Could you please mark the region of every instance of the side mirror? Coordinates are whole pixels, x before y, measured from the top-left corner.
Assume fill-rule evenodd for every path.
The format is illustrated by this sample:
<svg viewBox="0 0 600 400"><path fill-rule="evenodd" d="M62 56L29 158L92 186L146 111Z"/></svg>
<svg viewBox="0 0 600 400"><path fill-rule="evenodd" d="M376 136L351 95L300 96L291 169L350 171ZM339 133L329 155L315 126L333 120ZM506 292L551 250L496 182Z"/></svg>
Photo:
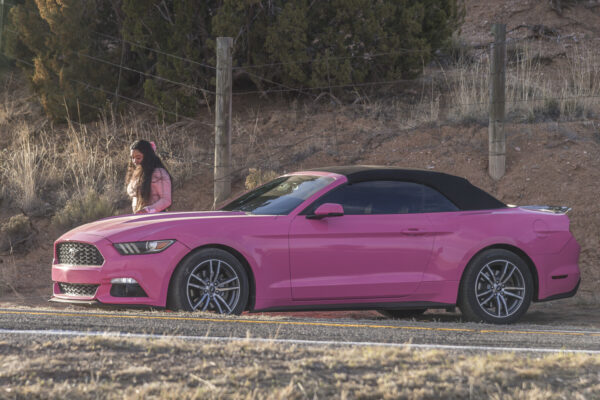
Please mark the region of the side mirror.
<svg viewBox="0 0 600 400"><path fill-rule="evenodd" d="M307 215L306 218L309 219L322 219L328 217L338 217L344 215L344 210L341 204L334 203L324 203L317 208L312 215Z"/></svg>

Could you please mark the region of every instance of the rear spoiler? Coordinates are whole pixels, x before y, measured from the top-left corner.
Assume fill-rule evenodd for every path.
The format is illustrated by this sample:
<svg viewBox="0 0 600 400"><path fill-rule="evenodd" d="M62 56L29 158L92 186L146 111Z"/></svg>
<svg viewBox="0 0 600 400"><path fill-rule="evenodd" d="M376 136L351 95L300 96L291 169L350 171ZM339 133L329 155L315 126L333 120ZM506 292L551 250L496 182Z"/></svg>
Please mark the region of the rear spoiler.
<svg viewBox="0 0 600 400"><path fill-rule="evenodd" d="M519 207L521 208L534 211L545 212L557 214L565 214L569 212L572 208L564 206L558 206L536 205L530 205L528 206L523 206Z"/></svg>

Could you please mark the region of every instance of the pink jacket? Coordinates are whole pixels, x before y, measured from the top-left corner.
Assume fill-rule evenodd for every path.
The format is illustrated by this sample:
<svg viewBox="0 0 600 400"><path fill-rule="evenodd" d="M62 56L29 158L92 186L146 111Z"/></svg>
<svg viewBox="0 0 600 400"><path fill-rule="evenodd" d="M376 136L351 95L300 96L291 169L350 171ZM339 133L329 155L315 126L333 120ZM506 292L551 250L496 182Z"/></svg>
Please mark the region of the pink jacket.
<svg viewBox="0 0 600 400"><path fill-rule="evenodd" d="M157 168L153 171L152 178L149 205L141 207L141 199L138 199L137 194L136 187L138 183L137 180L132 179L127 186L127 193L132 199L132 209L134 213L142 210L148 213L154 213L159 212L167 208L171 205L171 183L170 178L166 170L162 168Z"/></svg>

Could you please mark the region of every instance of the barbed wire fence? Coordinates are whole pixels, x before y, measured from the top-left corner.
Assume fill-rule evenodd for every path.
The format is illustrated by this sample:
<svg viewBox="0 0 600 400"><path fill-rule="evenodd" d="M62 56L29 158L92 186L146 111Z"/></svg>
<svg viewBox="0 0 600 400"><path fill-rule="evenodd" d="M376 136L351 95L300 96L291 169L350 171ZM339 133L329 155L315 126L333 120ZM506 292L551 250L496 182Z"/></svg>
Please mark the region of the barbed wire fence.
<svg viewBox="0 0 600 400"><path fill-rule="evenodd" d="M496 75L490 69L489 59L491 54L492 42L465 45L461 50L469 60L463 68L456 68L457 60L447 60L452 56L434 55L432 64L425 66L426 74L417 79L382 79L378 80L309 86L295 86L264 75L261 71L293 65L307 65L318 61L326 63L343 60L357 60L368 63L378 63L381 58L423 53L425 50L400 48L387 52L366 52L362 54L325 57L294 61L232 66L231 71L242 72L255 81L264 83L264 87L249 90L237 89L232 91L233 105L233 120L236 125L256 124L269 119L271 115L244 117L243 112L235 108L236 100L244 97L255 98L271 98L275 96L287 96L315 104L326 104L327 108L338 107L356 112L368 111L371 92L391 92L402 86L421 85L421 90L417 100L395 103L395 110L407 114L427 114L422 119L430 121L444 117L451 120L478 118L483 122L491 104L485 85ZM215 129L215 123L207 121L206 116L190 116L139 97L126 95L120 91L122 71L138 75L143 80L155 80L175 87L184 88L198 95L207 108L209 117L213 114L211 105L216 94L216 90L164 76L155 71L144 71L127 64L121 55L119 62L106 59L102 55L73 51L76 55L95 63L113 68L119 77L114 90L80 79L68 79L83 91L104 95L115 108L122 101L158 114L170 116L173 120L197 124L207 129ZM570 94L550 94L540 89L540 93L513 93L504 100L510 113L523 108L527 115L519 122L524 123L536 122L537 114L556 113L557 101L567 107L570 102L577 103L588 99L594 105L600 97L600 91L597 87L590 91ZM100 32L92 32L98 40L109 40L117 45L134 47L201 68L216 72L217 67L202 60L196 60L119 37ZM551 32L546 34L541 27L521 25L512 29L509 33L528 29L532 34L516 38L507 38L502 45L527 46L536 40L559 41L573 40L570 36L561 37ZM515 50L515 55L507 60L507 67L518 69L520 65L531 61ZM77 97L76 103L100 113L106 109ZM227 178L237 177L248 166L238 166L227 174ZM299 115L297 110L276 110L278 117ZM571 119L587 120L585 113L578 112L576 104ZM35 68L34 64L30 61L12 57L13 61ZM280 152L285 144L272 144L271 150ZM407 129L414 129L418 124L418 117L413 124L407 124ZM264 159L269 157L269 149L262 149ZM3 30L18 35L19 33L2 26ZM460 91L455 89L462 84L467 86ZM340 99L339 93L346 94L346 98ZM442 85L448 93L442 93ZM508 91L517 89L509 86ZM238 142L245 140L237 137ZM11 57L3 51L4 56ZM395 93L396 98L402 96Z"/></svg>

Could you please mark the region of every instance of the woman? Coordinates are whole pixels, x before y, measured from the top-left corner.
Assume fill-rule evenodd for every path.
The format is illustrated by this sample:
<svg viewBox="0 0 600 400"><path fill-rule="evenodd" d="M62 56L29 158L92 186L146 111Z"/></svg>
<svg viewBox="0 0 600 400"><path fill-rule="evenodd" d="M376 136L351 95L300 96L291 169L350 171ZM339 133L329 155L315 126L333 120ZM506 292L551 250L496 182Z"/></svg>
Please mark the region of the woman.
<svg viewBox="0 0 600 400"><path fill-rule="evenodd" d="M154 142L149 142L145 140L137 140L130 146L131 154L131 162L129 166L126 178L127 188L127 194L132 198L132 208L134 213L154 213L164 211L171 205L171 179L170 175L155 152L156 148Z"/></svg>

